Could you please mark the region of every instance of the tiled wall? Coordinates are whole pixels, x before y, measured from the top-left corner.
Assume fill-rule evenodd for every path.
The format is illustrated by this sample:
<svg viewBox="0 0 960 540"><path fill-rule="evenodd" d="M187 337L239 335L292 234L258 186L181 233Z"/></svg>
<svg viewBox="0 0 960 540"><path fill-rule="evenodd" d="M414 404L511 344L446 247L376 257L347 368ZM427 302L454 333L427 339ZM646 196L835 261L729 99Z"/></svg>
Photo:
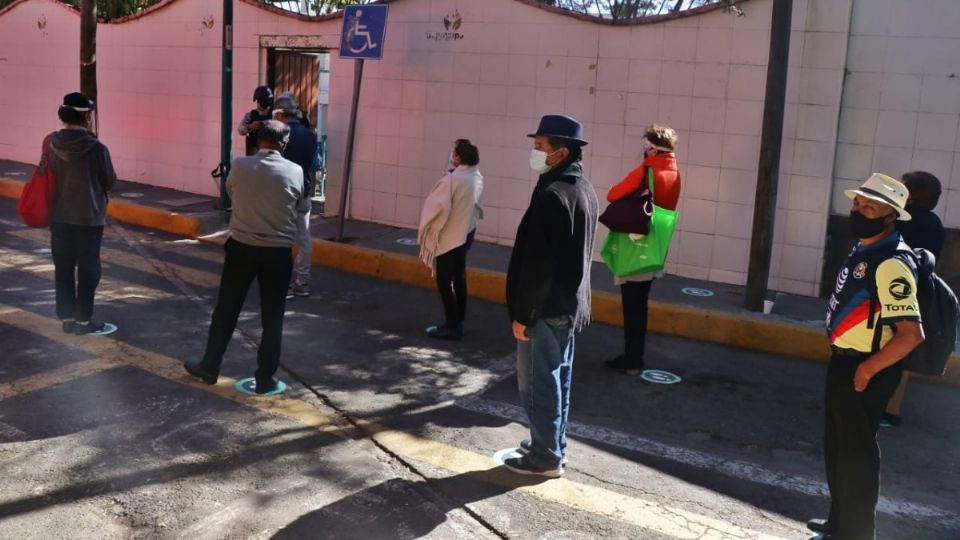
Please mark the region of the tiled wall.
<svg viewBox="0 0 960 540"><path fill-rule="evenodd" d="M366 64L351 209L355 217L406 227L416 226L420 204L439 176L453 139L467 136L479 145L486 182L486 219L481 222L480 237L510 245L536 179L527 167L528 137L542 113L566 113L584 122L590 144L585 150L586 172L604 201L606 190L638 164L643 127L655 121L674 126L682 137L678 155L684 183L678 231L666 271L685 276L741 284L745 283L757 171L772 1L756 0L744 5L748 16L738 18L718 11L662 23L625 27L612 27L563 17L510 0L475 2L437 0L392 2L385 59ZM831 2L798 0L795 6L788 117L771 287L814 295L820 271L845 53L849 0ZM441 42L426 39L427 32L443 31L442 19L456 8L463 18L460 40ZM334 61L332 95L347 101L352 82L349 62Z"/></svg>
<svg viewBox="0 0 960 540"><path fill-rule="evenodd" d="M513 0L402 0L391 2L384 59L365 63L350 206L352 217L415 228L423 199L440 176L454 138L467 137L478 143L486 187L480 238L510 245L536 180L527 163L531 133L542 113L567 113L586 123L585 168L602 201L608 188L638 164L642 130L655 121L676 127L681 138L678 156L684 181L678 233L668 261L667 272L729 283L745 284L761 128L772 0L750 0L740 18L718 11L652 24L617 27L566 17ZM905 169L919 162L950 179L960 104L955 103L951 45L960 25L935 20L942 32L929 38L907 38L930 24L927 13L900 14L898 3L887 0L795 0L783 152L770 286L777 290L814 295L820 278L833 177L859 179L866 168ZM216 2L178 0L143 18L99 28L99 62L102 133L124 178L195 192L215 193L209 172L219 162L220 14ZM13 114L0 128L0 157L32 162L40 135L58 126L54 114L61 95L77 85L78 16L49 0L29 0L0 15L0 105ZM309 22L237 2L235 16L234 125L251 106L251 90L265 78L259 36L302 35L336 48L341 20ZM331 71L328 199L339 200L354 63L333 57ZM463 19L454 39L427 39L446 32L442 20L456 11ZM235 136L234 155L242 153L242 138ZM845 60L854 72L844 81ZM854 33L847 50L852 11ZM955 190L946 197L960 207Z"/></svg>
<svg viewBox="0 0 960 540"><path fill-rule="evenodd" d="M834 175L837 179L833 194L832 210L836 213L846 213L851 205L842 192L858 184L874 170L896 177L911 170L926 170L940 178L944 191L936 210L947 227L960 228L960 141L957 136L960 117L960 8L955 0L917 0L907 3L891 0L856 0L854 7L847 64L848 73L844 86Z"/></svg>
<svg viewBox="0 0 960 540"><path fill-rule="evenodd" d="M177 0L144 17L117 24L101 24L98 28L98 107L100 114L100 136L109 148L119 176L124 179L197 193L216 194L219 188L209 174L220 161L221 5L203 0ZM33 0L17 4L0 16L0 107L12 113L0 128L0 157L27 162L36 161L42 136L60 125L55 113L63 95L79 88L79 15L52 0ZM284 34L320 36L329 35L331 43L336 44L340 21L309 23L236 2L234 17L234 98L233 102L234 156L244 153L244 141L234 130L240 119L253 106L252 93L261 80L259 36ZM331 117L341 117L346 113L332 109Z"/></svg>

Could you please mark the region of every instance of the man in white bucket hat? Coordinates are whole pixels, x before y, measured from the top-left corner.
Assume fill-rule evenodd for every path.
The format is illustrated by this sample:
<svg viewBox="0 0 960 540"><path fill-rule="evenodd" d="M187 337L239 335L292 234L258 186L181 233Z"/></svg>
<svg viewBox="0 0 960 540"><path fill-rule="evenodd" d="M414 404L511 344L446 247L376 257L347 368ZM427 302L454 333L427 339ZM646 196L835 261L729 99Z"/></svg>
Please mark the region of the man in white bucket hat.
<svg viewBox="0 0 960 540"><path fill-rule="evenodd" d="M885 405L901 380L902 368L901 360L924 340L917 297L916 272L904 259L895 256L896 251L909 250L896 229L895 222L912 219L905 208L909 195L907 188L894 178L875 173L859 188L844 192L853 202L850 217L852 230L859 240L838 274L834 291L829 300L826 322L832 353L826 379L824 453L831 504L828 519L808 521L808 528L828 539L875 539L875 509L879 494L880 453L876 437Z"/></svg>

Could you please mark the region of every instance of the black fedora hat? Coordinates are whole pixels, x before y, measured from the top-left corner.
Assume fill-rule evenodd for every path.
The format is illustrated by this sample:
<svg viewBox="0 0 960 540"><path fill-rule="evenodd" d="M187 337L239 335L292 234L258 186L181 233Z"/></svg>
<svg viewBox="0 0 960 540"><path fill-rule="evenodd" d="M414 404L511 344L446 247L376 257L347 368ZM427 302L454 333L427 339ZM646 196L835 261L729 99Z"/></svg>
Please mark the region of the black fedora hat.
<svg viewBox="0 0 960 540"><path fill-rule="evenodd" d="M536 133L528 134L528 137L545 136L558 138L572 141L581 145L589 144L583 138L583 127L581 123L571 117L563 115L544 115L541 119Z"/></svg>

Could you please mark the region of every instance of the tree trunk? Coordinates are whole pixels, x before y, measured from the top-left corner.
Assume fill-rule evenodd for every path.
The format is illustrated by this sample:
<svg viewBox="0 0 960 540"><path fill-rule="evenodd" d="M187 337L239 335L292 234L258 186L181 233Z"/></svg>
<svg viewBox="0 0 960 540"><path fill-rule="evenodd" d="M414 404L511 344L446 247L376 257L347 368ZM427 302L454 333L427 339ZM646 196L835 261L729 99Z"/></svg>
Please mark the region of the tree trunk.
<svg viewBox="0 0 960 540"><path fill-rule="evenodd" d="M80 34L80 89L83 94L95 101L97 100L96 59L96 45L97 13L96 0L80 0L81 25Z"/></svg>

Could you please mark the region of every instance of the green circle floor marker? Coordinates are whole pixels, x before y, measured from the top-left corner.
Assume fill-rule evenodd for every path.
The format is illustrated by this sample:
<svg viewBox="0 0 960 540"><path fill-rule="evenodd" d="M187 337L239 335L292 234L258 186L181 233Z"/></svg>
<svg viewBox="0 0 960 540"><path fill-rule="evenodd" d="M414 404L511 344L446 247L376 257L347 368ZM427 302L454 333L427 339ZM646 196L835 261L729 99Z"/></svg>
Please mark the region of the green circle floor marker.
<svg viewBox="0 0 960 540"><path fill-rule="evenodd" d="M258 394L255 392L256 384L255 378L251 377L239 380L235 383L234 388L241 393L257 397L264 397L278 395L284 393L288 388L287 384L282 381L278 381L277 387L273 390L267 393L262 394Z"/></svg>
<svg viewBox="0 0 960 540"><path fill-rule="evenodd" d="M641 373L640 378L648 382L656 384L675 384L681 382L681 377L669 372L661 370L645 370Z"/></svg>

